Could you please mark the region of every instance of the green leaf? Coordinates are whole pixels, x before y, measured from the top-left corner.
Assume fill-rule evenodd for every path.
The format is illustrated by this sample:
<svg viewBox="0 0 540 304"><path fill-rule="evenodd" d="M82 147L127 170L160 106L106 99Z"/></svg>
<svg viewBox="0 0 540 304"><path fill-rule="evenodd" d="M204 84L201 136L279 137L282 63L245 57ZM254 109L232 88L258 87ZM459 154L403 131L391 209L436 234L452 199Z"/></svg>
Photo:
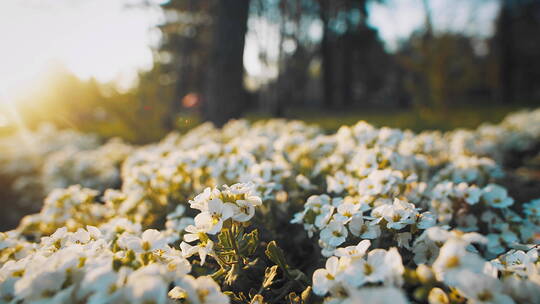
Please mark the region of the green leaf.
<svg viewBox="0 0 540 304"><path fill-rule="evenodd" d="M244 248L246 255L253 255L255 252L257 248L259 243L259 239L258 230L257 231L256 229L249 233L250 234L244 235L243 239L247 241L246 244L245 248Z"/></svg>
<svg viewBox="0 0 540 304"><path fill-rule="evenodd" d="M262 295L258 294L254 296L251 301L250 304L265 304L268 303L264 301L264 297Z"/></svg>
<svg viewBox="0 0 540 304"><path fill-rule="evenodd" d="M308 286L301 294L302 301L306 303L310 300L312 290L311 286Z"/></svg>
<svg viewBox="0 0 540 304"><path fill-rule="evenodd" d="M294 292L290 292L288 296L289 302L291 304L303 304L303 302L301 298Z"/></svg>
<svg viewBox="0 0 540 304"><path fill-rule="evenodd" d="M240 272L240 268L238 264L233 264L229 271L227 273L225 277L225 284L229 286L233 286L233 285L237 280L239 276Z"/></svg>
<svg viewBox="0 0 540 304"><path fill-rule="evenodd" d="M277 245L275 241L271 241L267 246L265 253L269 259L281 268L284 273L288 276L289 276L288 268L286 262L284 255L282 251Z"/></svg>
<svg viewBox="0 0 540 304"><path fill-rule="evenodd" d="M267 288L271 286L272 285L274 280L277 275L277 272L278 266L276 265L273 266L265 269L265 276L262 285L263 288Z"/></svg>

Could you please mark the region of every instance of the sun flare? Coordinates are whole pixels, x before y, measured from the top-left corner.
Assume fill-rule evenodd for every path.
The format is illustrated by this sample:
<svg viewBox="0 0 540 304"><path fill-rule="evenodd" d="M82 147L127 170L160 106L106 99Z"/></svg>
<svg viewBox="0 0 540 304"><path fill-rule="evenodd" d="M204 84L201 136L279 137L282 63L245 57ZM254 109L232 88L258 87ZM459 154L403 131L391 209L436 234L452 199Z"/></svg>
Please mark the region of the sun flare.
<svg viewBox="0 0 540 304"><path fill-rule="evenodd" d="M0 76L0 90L5 96L12 97L27 89L28 85L44 74L54 65L62 65L79 77L85 79L93 77L101 81L123 80L137 70L150 67L152 63L152 54L149 46L153 38L149 30L156 21L157 13L151 10L133 9L126 8L124 1L109 1L105 0L87 1L61 1L3 1L0 5L0 34L3 38L0 54L0 65L2 69Z"/></svg>

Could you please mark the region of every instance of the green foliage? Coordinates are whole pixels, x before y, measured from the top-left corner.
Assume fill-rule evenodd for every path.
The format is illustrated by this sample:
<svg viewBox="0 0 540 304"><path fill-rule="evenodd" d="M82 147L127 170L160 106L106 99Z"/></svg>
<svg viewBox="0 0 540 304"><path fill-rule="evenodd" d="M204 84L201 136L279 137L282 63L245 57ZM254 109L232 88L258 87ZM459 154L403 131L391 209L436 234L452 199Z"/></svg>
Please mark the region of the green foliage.
<svg viewBox="0 0 540 304"><path fill-rule="evenodd" d="M395 109L370 109L363 111L358 110L342 112L295 111L286 116L290 118L298 119L310 124L315 124L328 131L334 131L343 125L352 125L360 120L364 120L376 126L385 126L396 128L409 129L418 132L425 130L439 130L446 131L458 128L475 128L484 123L496 123L500 121L509 113L524 108L519 104L505 106L503 105L495 105L487 106L487 104L477 103L477 105L462 106L453 106L445 110L426 109L422 110L418 109L409 109L405 110ZM248 119L253 121L269 119L263 115L250 114Z"/></svg>
<svg viewBox="0 0 540 304"><path fill-rule="evenodd" d="M172 93L168 87L160 85L158 81L150 80L157 77L159 68L140 74L140 81L138 86L127 91L119 91L111 84L102 84L92 79L86 81L79 79L68 71L61 67L50 73L46 79L26 92L25 96L16 102L17 111L27 126L34 128L44 122L50 122L62 128L70 128L87 133L96 133L105 138L114 137L120 137L134 143L148 143L163 137L168 131L163 124L164 118L169 115L169 104L172 99Z"/></svg>

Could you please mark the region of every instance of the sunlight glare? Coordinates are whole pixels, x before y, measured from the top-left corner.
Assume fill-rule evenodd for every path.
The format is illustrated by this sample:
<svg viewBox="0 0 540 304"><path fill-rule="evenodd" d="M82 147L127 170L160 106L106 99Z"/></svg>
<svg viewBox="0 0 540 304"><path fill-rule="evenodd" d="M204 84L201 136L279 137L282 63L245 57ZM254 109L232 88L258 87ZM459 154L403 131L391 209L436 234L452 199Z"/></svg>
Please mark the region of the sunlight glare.
<svg viewBox="0 0 540 304"><path fill-rule="evenodd" d="M83 79L93 77L102 82L128 78L139 69L149 69L152 65L152 53L150 47L152 40L150 29L159 20L159 12L151 9L132 8L126 9L124 0L118 1L101 0L87 1L48 0L39 2L33 1L0 1L0 34L3 38L0 54L0 65L2 69L0 76L0 91L10 98L22 90L34 79L49 68L52 63L61 63L77 76Z"/></svg>
<svg viewBox="0 0 540 304"><path fill-rule="evenodd" d="M32 154L32 151L35 151L35 141L33 137L31 132L24 122L24 121L19 114L16 107L13 103L12 99L7 98L7 97L0 94L0 127L2 127L2 119L4 119L5 126L13 125L16 129L17 134L20 138L25 148ZM32 157L38 157L36 155Z"/></svg>

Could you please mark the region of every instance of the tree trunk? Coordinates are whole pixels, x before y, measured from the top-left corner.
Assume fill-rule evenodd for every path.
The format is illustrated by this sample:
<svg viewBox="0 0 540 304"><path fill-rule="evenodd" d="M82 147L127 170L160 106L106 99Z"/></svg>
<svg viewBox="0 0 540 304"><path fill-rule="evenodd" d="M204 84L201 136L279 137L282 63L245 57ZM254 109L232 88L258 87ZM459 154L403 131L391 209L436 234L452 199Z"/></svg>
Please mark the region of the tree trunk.
<svg viewBox="0 0 540 304"><path fill-rule="evenodd" d="M328 109L333 106L334 93L333 80L333 55L331 41L329 24L330 12L330 0L320 0L320 17L323 24L323 35L321 43L322 70L323 74L322 78L323 90L323 106Z"/></svg>
<svg viewBox="0 0 540 304"><path fill-rule="evenodd" d="M210 63L207 78L206 90L203 102L203 113L204 119L212 122L217 126L222 126L230 119L239 117L246 105L247 95L243 86L243 57L245 37L247 29L247 24L249 5L249 0L217 0L216 20L214 20L213 43L210 58Z"/></svg>
<svg viewBox="0 0 540 304"><path fill-rule="evenodd" d="M499 23L498 43L499 59L499 81L498 85L499 89L498 95L498 99L504 103L510 103L514 101L514 92L515 94L514 85L514 52L515 43L513 40L513 22L509 6L503 1L501 9L501 13Z"/></svg>

